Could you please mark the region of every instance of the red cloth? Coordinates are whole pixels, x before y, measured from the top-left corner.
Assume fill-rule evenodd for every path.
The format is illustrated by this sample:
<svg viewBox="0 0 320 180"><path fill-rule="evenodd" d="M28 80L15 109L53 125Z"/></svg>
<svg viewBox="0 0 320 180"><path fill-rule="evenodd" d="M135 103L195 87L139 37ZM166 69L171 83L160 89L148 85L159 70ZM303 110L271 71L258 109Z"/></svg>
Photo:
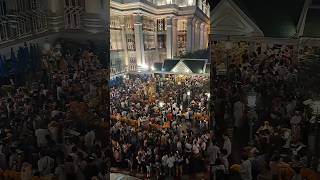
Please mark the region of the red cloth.
<svg viewBox="0 0 320 180"><path fill-rule="evenodd" d="M173 120L173 114L172 113L168 113L166 116L167 119L171 121Z"/></svg>

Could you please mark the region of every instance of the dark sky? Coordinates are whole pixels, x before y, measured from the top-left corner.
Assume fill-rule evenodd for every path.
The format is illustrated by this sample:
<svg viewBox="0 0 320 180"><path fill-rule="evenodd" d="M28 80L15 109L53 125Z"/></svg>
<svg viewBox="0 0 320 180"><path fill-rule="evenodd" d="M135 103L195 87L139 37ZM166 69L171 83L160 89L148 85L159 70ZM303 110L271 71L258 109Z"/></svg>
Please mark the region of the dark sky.
<svg viewBox="0 0 320 180"><path fill-rule="evenodd" d="M211 7L213 7L213 1L215 0L208 0L209 3ZM213 8L211 8L211 9L212 9Z"/></svg>

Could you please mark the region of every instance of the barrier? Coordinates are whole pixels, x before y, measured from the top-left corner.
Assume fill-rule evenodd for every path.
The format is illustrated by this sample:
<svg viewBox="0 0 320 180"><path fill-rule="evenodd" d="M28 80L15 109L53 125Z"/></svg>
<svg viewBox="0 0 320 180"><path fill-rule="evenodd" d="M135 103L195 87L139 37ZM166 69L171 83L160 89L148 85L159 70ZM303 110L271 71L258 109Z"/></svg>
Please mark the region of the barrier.
<svg viewBox="0 0 320 180"><path fill-rule="evenodd" d="M4 170L6 171L0 170L0 179L5 180L22 180L22 173L20 172L15 171L11 170ZM30 179L33 180L50 180L54 179L53 176L45 176L41 177L37 176L34 176Z"/></svg>

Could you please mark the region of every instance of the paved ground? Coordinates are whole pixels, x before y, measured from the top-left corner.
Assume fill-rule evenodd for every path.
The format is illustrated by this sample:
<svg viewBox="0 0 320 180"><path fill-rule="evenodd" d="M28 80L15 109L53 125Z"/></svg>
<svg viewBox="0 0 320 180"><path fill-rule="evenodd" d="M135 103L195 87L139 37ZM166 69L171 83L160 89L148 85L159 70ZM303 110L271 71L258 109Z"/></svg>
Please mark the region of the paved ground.
<svg viewBox="0 0 320 180"><path fill-rule="evenodd" d="M146 178L143 174L137 173L130 173L130 172L125 170L121 170L117 168L111 168L111 171L114 176L111 175L111 180L133 180L141 179L145 180L149 179L151 180L155 179L154 177L150 178ZM165 180L190 180L188 179L195 180L209 180L209 174L203 173L198 173L200 174L189 175L185 175L181 178L172 178L174 177L168 178L170 177L163 179ZM121 175L124 177L126 176L124 175L128 175L133 176L128 178L130 179L121 179L121 177L119 178L112 179L117 176L114 175ZM164 178L160 178L162 179Z"/></svg>

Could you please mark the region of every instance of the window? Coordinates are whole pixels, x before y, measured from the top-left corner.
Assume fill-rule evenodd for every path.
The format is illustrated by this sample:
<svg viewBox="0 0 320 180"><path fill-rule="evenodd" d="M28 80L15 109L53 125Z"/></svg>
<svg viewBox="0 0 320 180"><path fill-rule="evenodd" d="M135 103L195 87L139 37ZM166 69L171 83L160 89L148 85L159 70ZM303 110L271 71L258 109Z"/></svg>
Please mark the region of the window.
<svg viewBox="0 0 320 180"><path fill-rule="evenodd" d="M182 32L186 32L187 30L187 21L185 20L178 20L177 27L178 31Z"/></svg>
<svg viewBox="0 0 320 180"><path fill-rule="evenodd" d="M135 38L133 34L128 34L126 35L127 41L127 49L133 51L135 50L135 42L134 38Z"/></svg>
<svg viewBox="0 0 320 180"><path fill-rule="evenodd" d="M166 21L163 17L163 19L157 19L157 30L160 31L165 31L166 29Z"/></svg>
<svg viewBox="0 0 320 180"><path fill-rule="evenodd" d="M158 47L159 49L164 48L166 48L166 42L165 44L166 40L166 36L164 35L158 35Z"/></svg>
<svg viewBox="0 0 320 180"><path fill-rule="evenodd" d="M84 0L65 0L65 7L64 11L65 17L65 28L68 29L80 29L81 23L81 16L84 10Z"/></svg>
<svg viewBox="0 0 320 180"><path fill-rule="evenodd" d="M47 30L47 21L46 14L42 7L44 1L38 0L23 0L25 1L19 0L0 0L0 44L9 40L13 40L18 38L41 33ZM13 3L16 6L12 6ZM10 9L10 11L7 10Z"/></svg>
<svg viewBox="0 0 320 180"><path fill-rule="evenodd" d="M146 34L144 36L144 48L148 50L149 49L155 49L155 37L154 35Z"/></svg>

